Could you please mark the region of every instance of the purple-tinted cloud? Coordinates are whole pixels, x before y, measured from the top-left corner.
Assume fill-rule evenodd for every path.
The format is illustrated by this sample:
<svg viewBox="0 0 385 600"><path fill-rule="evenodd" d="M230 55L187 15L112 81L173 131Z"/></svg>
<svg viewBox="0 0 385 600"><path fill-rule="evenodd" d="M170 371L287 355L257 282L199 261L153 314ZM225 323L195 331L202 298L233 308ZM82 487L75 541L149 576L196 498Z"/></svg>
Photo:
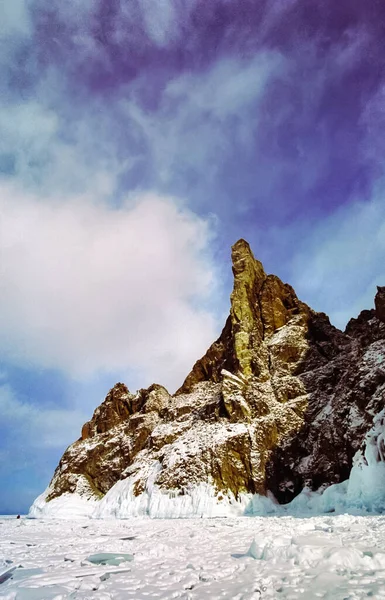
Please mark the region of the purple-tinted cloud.
<svg viewBox="0 0 385 600"><path fill-rule="evenodd" d="M18 59L13 61L10 78L16 93L49 95L48 106L59 111L65 129L70 135L72 123L76 130L95 112L99 112L109 131L100 132L100 145L108 144L121 163L125 160L131 164L121 170L121 186L129 187L167 184L165 191L185 195L202 210L213 209L226 220L231 213L240 229L246 211L268 223L291 221L299 212L323 214L348 201L352 194L368 194L374 169L370 154L361 152L363 141L367 136L362 115L366 105L381 87L384 70L384 10L380 3L352 2L297 2L212 1L174 2L167 0L155 4L148 2L51 2L37 0L29 5L32 33L20 41ZM195 161L183 151L191 142L191 125L171 132L172 138L164 151L168 172L155 161L151 126L158 130L187 108L193 81L196 95L207 86L208 73L216 73L220 63L233 63L236 70L256 70L266 54L281 58L284 69L274 69L262 95L240 86L234 74L222 73L239 99L237 114L232 114L217 127L216 115L203 106L194 107L196 134L203 150L209 144L215 149L216 162ZM143 115L142 125L120 106L127 100ZM238 124L248 134L247 139L233 134ZM169 89L179 84L179 96L170 99ZM252 99L246 111L242 111L242 98ZM217 94L216 102L226 105L226 99ZM213 167L214 175L207 180L206 172Z"/></svg>

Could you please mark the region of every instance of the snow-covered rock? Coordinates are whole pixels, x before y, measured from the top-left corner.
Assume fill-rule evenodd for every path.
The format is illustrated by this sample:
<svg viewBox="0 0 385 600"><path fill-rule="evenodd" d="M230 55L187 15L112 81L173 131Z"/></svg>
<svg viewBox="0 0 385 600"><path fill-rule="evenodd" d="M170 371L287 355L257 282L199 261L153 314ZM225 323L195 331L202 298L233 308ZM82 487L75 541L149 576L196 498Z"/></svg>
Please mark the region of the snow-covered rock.
<svg viewBox="0 0 385 600"><path fill-rule="evenodd" d="M234 244L232 253L234 280L230 313L221 335L195 365L176 394L170 395L163 386L156 384L132 394L124 383L117 383L82 430L81 437L66 450L44 495L38 498L31 509L32 516L73 513L120 517L139 515L169 517L208 516L279 511L278 504L290 504L292 511L335 510L348 505L357 508L365 505L371 510L385 509L381 494L384 487L382 434L373 433L366 441L365 456L358 453L375 417L385 406L385 324L382 319L383 288L379 288L375 310L364 311L349 323L344 333L333 327L325 314L315 312L298 299L293 289L273 275L267 275L243 239ZM373 436L380 439L376 446L378 462L370 450Z"/></svg>

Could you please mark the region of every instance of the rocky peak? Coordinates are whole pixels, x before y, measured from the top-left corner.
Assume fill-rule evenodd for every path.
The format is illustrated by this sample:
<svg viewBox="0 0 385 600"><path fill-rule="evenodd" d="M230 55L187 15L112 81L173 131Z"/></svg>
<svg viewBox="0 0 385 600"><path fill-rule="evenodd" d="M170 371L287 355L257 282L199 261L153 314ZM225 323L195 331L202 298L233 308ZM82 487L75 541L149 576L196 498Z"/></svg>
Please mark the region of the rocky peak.
<svg viewBox="0 0 385 600"><path fill-rule="evenodd" d="M83 425L81 436L82 441L98 434L106 432L128 417L132 412L131 401L133 397L125 384L119 382L110 390L102 404L95 410L92 419Z"/></svg>
<svg viewBox="0 0 385 600"><path fill-rule="evenodd" d="M266 274L261 262L255 259L249 244L244 240L240 238L232 247L232 251L231 255L232 261L232 270L234 277L234 289L233 293L240 290L241 287L245 287L250 295L256 292L258 292L266 278Z"/></svg>
<svg viewBox="0 0 385 600"><path fill-rule="evenodd" d="M385 286L377 286L377 293L374 300L375 305L375 309L364 310L355 318L350 319L346 327L345 332L347 335L357 340L357 341L363 348L370 344L383 339L385 332Z"/></svg>
<svg viewBox="0 0 385 600"><path fill-rule="evenodd" d="M298 325L305 325L311 311L305 304L299 301L292 287L273 275L266 275L261 262L255 259L248 242L240 238L232 248L232 268L234 276L234 284L230 299L230 315L220 337L213 344L202 359L198 360L177 393L185 393L192 390L195 384L201 381L222 381L221 373L223 369L229 372L241 374L248 379L253 375L266 381L269 377L269 360L265 342L279 329L288 323L293 317L297 317Z"/></svg>
<svg viewBox="0 0 385 600"><path fill-rule="evenodd" d="M248 243L240 239L232 248L232 259L234 279L234 285L231 297L231 303L230 314L235 357L238 370L247 378L253 374L253 347L259 344L263 338L263 325L259 300L259 294L263 286L266 276L262 264L254 258Z"/></svg>
<svg viewBox="0 0 385 600"><path fill-rule="evenodd" d="M95 411L91 420L83 425L81 439L83 440L108 431L122 423L127 422L129 418L142 411L145 413L155 412L160 414L166 410L169 402L170 395L164 387L158 384L152 384L148 389L141 389L135 394L131 394L125 384L121 383L117 383L109 392L103 402Z"/></svg>
<svg viewBox="0 0 385 600"><path fill-rule="evenodd" d="M133 496L145 494L156 485L164 493L186 493L193 485L210 484L219 493L238 495L244 492L264 494L270 489L281 503L288 501L306 485L314 488L345 479L349 475L353 456L371 425L373 415L383 407L385 396L385 333L384 308L385 288L378 288L375 311L363 311L359 317L350 321L344 333L333 327L325 314L315 312L298 299L293 288L274 275L267 275L245 240L240 240L232 247L232 266L234 280L229 317L221 334L202 358L197 361L178 392L171 396L164 387L155 384L132 395L124 383L115 384L82 431L82 438L69 447L56 470L47 500L66 492L75 492L85 485L92 496L104 495L120 479L128 479Z"/></svg>

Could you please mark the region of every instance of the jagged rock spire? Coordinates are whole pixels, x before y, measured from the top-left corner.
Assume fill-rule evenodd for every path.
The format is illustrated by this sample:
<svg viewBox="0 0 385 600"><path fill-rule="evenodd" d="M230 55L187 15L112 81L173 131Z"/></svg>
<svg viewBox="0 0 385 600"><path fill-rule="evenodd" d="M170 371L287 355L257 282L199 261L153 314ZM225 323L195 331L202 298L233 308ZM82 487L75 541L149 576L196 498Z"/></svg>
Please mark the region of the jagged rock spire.
<svg viewBox="0 0 385 600"><path fill-rule="evenodd" d="M231 296L231 304L230 315L232 326L234 349L238 368L244 376L249 377L253 372L253 348L263 340L263 322L258 297L266 279L266 275L261 262L255 259L248 243L241 238L232 248L232 267L234 278L234 284Z"/></svg>
<svg viewBox="0 0 385 600"><path fill-rule="evenodd" d="M345 334L333 327L325 314L315 312L298 299L292 287L273 275L267 275L261 263L255 259L248 243L241 238L232 247L232 264L234 280L229 317L220 336L195 365L178 392L172 397L162 386L156 385L132 395L122 382L114 387L83 429L82 438L69 447L59 463L45 499L50 500L66 492L87 493L93 498L102 496L121 479L127 479L134 497L157 485L163 493L186 492L191 486L209 482L219 493L264 493L270 489L280 501L288 501L310 481L313 488L348 478L353 458L372 422L372 415L383 408L385 377L382 361L385 354L385 288L378 288L375 310L363 311L358 318L350 321Z"/></svg>
<svg viewBox="0 0 385 600"><path fill-rule="evenodd" d="M229 317L219 339L212 345L202 359L198 360L177 393L189 392L197 382L210 380L217 382L222 380L221 373L222 369L235 373L239 372L247 378L253 375L265 380L268 378L268 355L263 341L272 335L276 330L284 325L296 314L302 314L304 323L308 317L310 310L305 304L300 302L291 286L282 283L280 279L273 275L266 275L262 263L255 259L248 242L240 238L232 247L232 267L234 278L233 288L230 298L231 304Z"/></svg>

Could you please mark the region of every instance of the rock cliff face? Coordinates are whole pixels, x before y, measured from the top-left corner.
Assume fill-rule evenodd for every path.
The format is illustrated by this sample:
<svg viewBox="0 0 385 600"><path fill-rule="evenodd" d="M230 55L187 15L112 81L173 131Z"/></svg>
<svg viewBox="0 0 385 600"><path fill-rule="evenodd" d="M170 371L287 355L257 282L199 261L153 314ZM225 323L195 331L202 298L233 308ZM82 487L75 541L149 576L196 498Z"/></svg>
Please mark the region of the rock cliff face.
<svg viewBox="0 0 385 600"><path fill-rule="evenodd" d="M280 502L288 502L306 486L316 489L322 485L342 481L349 476L353 457L371 426L375 415L385 406L385 287L378 288L374 310L363 311L358 318L350 321L344 334L332 326L325 314L315 312L298 299L292 287L273 275L266 275L261 263L254 258L249 246L244 240L239 240L232 249L234 281L230 314L220 337L196 363L179 390L172 396L159 384L132 394L123 383L116 384L82 430L81 438L66 450L56 470L45 500L49 501L67 492L77 492L90 498L102 498L118 480L129 478L134 496L138 496L155 484L160 491L183 494L190 485L210 484L220 496L231 493L236 497L245 492L266 494L269 489Z"/></svg>

